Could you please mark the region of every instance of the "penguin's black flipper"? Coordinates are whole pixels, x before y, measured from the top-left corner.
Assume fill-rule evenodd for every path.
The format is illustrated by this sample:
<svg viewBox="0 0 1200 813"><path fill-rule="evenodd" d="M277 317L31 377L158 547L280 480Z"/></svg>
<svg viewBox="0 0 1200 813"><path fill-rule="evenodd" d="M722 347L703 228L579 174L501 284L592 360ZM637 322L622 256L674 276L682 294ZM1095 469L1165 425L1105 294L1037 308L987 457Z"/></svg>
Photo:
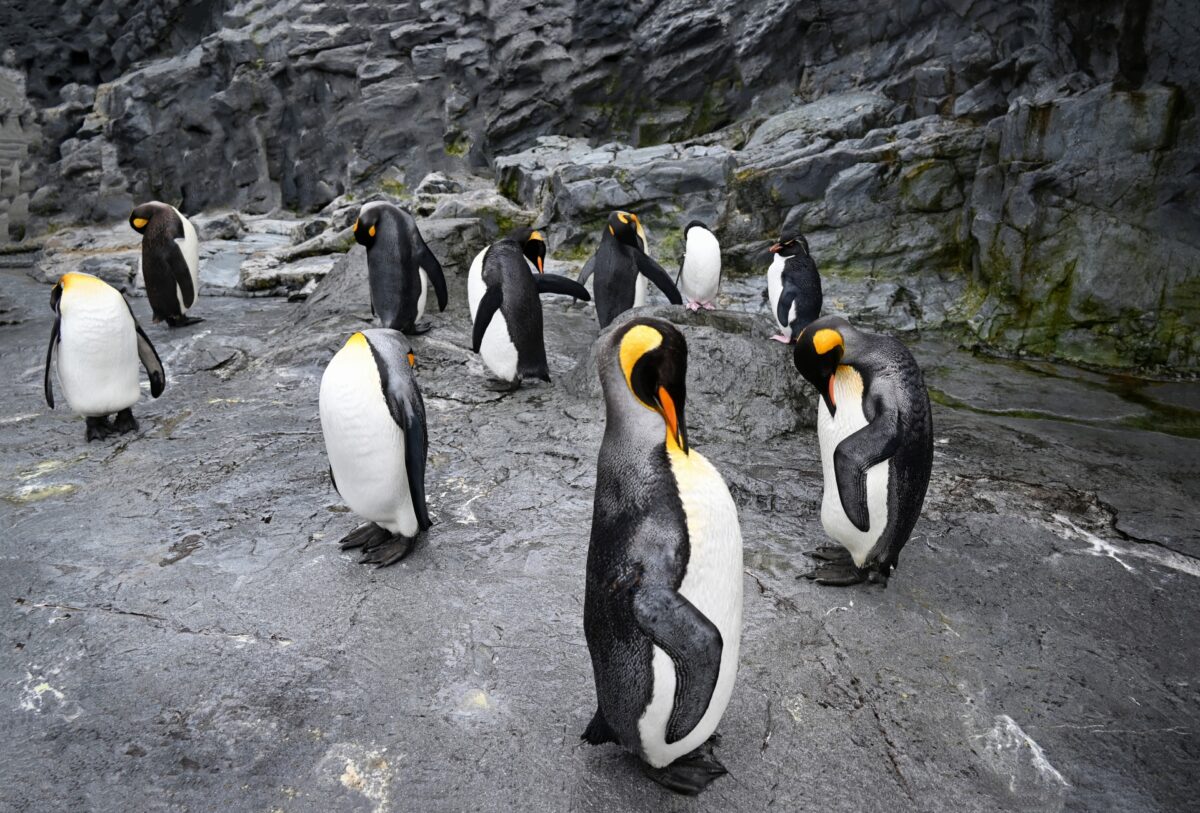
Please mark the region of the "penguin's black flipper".
<svg viewBox="0 0 1200 813"><path fill-rule="evenodd" d="M52 410L55 406L52 385L51 370L54 353L59 341L61 320L61 317L56 314L56 318L53 325L46 356L44 375L44 392L47 404Z"/></svg>
<svg viewBox="0 0 1200 813"><path fill-rule="evenodd" d="M182 297L182 301L189 308L195 303L196 295L192 280L190 269L180 249L176 245L175 249L168 252L168 261L172 275ZM180 324L174 324L168 319L169 324L173 327L193 323L185 321ZM179 229L181 238L183 229L181 223Z"/></svg>
<svg viewBox="0 0 1200 813"><path fill-rule="evenodd" d="M425 485L425 471L427 452L426 445L427 441L423 417L410 410L406 416L406 423L404 427L405 447L405 465L411 499L420 530L428 530L431 526L426 502Z"/></svg>
<svg viewBox="0 0 1200 813"><path fill-rule="evenodd" d="M785 278L778 303L776 317L779 323L785 326L790 325L790 310L799 292L797 288L789 283L789 281Z"/></svg>
<svg viewBox="0 0 1200 813"><path fill-rule="evenodd" d="M587 280L593 274L596 260L596 256L594 253L586 262L577 280L580 285L585 285Z"/></svg>
<svg viewBox="0 0 1200 813"><path fill-rule="evenodd" d="M634 256L638 271L656 285L667 297L672 304L680 305L683 301L679 290L671 280L665 269L650 257L641 251L633 250Z"/></svg>
<svg viewBox="0 0 1200 813"><path fill-rule="evenodd" d="M425 271L434 289L439 306L439 311L444 311L448 300L447 287L442 267L418 233L418 242L416 258L420 267Z"/></svg>
<svg viewBox="0 0 1200 813"><path fill-rule="evenodd" d="M718 736L712 738L695 750L662 768L655 768L645 763L642 764L643 773L654 781L675 792L692 796L697 795L715 780L729 772L713 754L713 746Z"/></svg>
<svg viewBox="0 0 1200 813"><path fill-rule="evenodd" d="M868 424L839 443L833 454L835 477L842 506L848 519L861 531L867 532L870 522L866 490L866 472L873 466L893 456L899 448L901 441L896 408L887 400L877 396L864 403L864 411L867 415Z"/></svg>
<svg viewBox="0 0 1200 813"><path fill-rule="evenodd" d="M598 708L592 719L581 736L581 739L592 745L598 745L606 743L618 743L617 737L603 717Z"/></svg>
<svg viewBox="0 0 1200 813"><path fill-rule="evenodd" d="M472 347L473 352L478 353L484 337L493 317L502 304L502 289L498 286L488 287L478 306L473 328Z"/></svg>
<svg viewBox="0 0 1200 813"><path fill-rule="evenodd" d="M677 742L693 730L707 711L719 674L723 645L723 640L717 627L682 595L670 588L641 587L636 590L633 601L634 615L639 627L673 660L676 673L675 704L667 724L666 739L668 743Z"/></svg>
<svg viewBox="0 0 1200 813"><path fill-rule="evenodd" d="M150 339L135 319L134 323L137 336L138 356L148 375L151 387L151 393L154 398L160 397L165 388L166 381L164 367Z"/></svg>
<svg viewBox="0 0 1200 813"><path fill-rule="evenodd" d="M331 464L328 468L328 471L331 483L339 496L341 496L336 481Z"/></svg>
<svg viewBox="0 0 1200 813"><path fill-rule="evenodd" d="M551 274L540 274L534 277L536 286L539 294L558 294L567 295L583 301L590 301L591 297L588 291L578 282L567 277Z"/></svg>

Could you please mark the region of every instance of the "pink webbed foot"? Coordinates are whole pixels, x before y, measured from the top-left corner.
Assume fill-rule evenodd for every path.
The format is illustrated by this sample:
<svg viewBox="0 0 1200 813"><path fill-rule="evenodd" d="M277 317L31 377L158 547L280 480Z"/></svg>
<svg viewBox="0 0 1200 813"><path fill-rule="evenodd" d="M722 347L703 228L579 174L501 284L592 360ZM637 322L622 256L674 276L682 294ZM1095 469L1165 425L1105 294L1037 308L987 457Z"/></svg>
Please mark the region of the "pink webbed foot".
<svg viewBox="0 0 1200 813"><path fill-rule="evenodd" d="M715 310L716 308L714 304L710 301L707 301L700 303L703 308L707 310Z"/></svg>
<svg viewBox="0 0 1200 813"><path fill-rule="evenodd" d="M791 342L790 337L785 334L772 335L771 340L773 340L785 344L790 344Z"/></svg>

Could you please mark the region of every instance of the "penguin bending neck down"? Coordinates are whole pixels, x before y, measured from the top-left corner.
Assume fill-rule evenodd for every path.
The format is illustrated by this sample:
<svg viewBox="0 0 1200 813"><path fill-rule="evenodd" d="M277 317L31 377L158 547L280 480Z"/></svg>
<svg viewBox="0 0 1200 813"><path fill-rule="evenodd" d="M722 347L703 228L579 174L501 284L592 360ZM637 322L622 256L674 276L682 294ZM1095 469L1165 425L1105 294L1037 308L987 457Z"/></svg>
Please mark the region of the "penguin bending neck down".
<svg viewBox="0 0 1200 813"><path fill-rule="evenodd" d="M447 305L447 288L441 265L423 240L415 220L409 212L390 203L378 201L363 205L353 228L354 239L366 248L372 310L384 327L399 330L407 334L419 334L429 331L430 325L418 323L425 311L428 289L432 285L441 312Z"/></svg>
<svg viewBox="0 0 1200 813"><path fill-rule="evenodd" d="M664 269L644 252L644 232L636 214L615 210L610 215L592 264L595 281L593 286L599 323L602 328L607 326L620 314L639 304L638 297L639 275L647 278L662 290L672 304L682 304L682 298L674 283Z"/></svg>
<svg viewBox="0 0 1200 813"><path fill-rule="evenodd" d="M193 225L176 207L152 200L135 208L130 215L129 222L133 229L143 235L140 265L147 296L153 312L153 322L166 321L169 327L174 328L202 322L201 318L187 316L188 310L195 304L199 289L198 269L199 265L198 235Z"/></svg>
<svg viewBox="0 0 1200 813"><path fill-rule="evenodd" d="M841 547L823 547L811 553L820 563L808 576L821 584L843 586L868 581L885 585L918 519L931 474L933 454L932 413L921 370L907 348L894 338L859 331L842 317L830 316L814 321L801 331L793 352L796 369L818 390L818 433L824 478L821 518L824 529Z"/></svg>
<svg viewBox="0 0 1200 813"><path fill-rule="evenodd" d="M663 320L640 317L601 335L598 364L606 405L606 425L598 461L592 530L587 563L584 628L593 666L598 707L582 738L592 744L614 742L641 758L645 774L679 793L696 794L726 771L713 754L712 736L730 700L737 669L742 609L742 543L736 508L720 473L689 444L685 416L686 343L677 329Z"/></svg>

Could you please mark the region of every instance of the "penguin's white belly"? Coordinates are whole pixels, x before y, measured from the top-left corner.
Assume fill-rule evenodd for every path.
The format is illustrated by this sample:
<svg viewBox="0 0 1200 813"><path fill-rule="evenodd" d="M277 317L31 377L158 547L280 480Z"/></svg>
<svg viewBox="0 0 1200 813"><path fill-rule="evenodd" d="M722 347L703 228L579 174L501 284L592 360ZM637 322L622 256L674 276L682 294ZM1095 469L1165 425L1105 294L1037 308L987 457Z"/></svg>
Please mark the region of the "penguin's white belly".
<svg viewBox="0 0 1200 813"><path fill-rule="evenodd" d="M485 248L476 255L471 264L468 276L468 298L471 320L473 325L479 304L486 291L486 286L482 277L483 262L487 249Z"/></svg>
<svg viewBox="0 0 1200 813"><path fill-rule="evenodd" d="M429 281L428 276L423 268L419 268L418 271L421 284L421 289L417 304L416 316L414 322L421 319L424 313L427 299L427 294L429 286Z"/></svg>
<svg viewBox="0 0 1200 813"><path fill-rule="evenodd" d="M772 318L781 329L789 327L779 322L778 315L778 304L782 291L782 271L787 259L782 257L777 254L768 270L768 296L770 304ZM796 319L796 306L794 303L789 310L788 319L788 325Z"/></svg>
<svg viewBox="0 0 1200 813"><path fill-rule="evenodd" d="M367 520L377 523L393 533L415 536L418 528L405 468L405 445L403 433L392 417L382 393L380 378L371 350L364 346L345 348L334 357L323 376L319 398L321 423L329 461L339 493L353 512Z"/></svg>
<svg viewBox="0 0 1200 813"><path fill-rule="evenodd" d="M692 302L711 302L716 296L719 287L721 267L720 247L714 235L702 229L693 229L688 232L687 243L680 281L681 292Z"/></svg>
<svg viewBox="0 0 1200 813"><path fill-rule="evenodd" d="M677 680L674 664L666 652L654 645L652 658L653 680L651 700L637 724L644 756L654 767L662 767L701 745L715 730L730 700L737 672L742 622L742 590L743 578L742 539L735 505L721 476L704 457L694 450L687 455L672 449L670 453L671 465L679 490L687 522L690 556L679 592L715 625L721 634L723 645L719 675L708 708L696 727L677 742L666 743L666 730L673 708Z"/></svg>
<svg viewBox="0 0 1200 813"><path fill-rule="evenodd" d="M188 267L191 279L193 295L191 301L187 301L176 283L177 298L181 308L181 313L185 313L194 304L199 292L198 267L199 260L198 247L198 235L192 223L175 208L175 212L183 225L184 237L175 240Z"/></svg>
<svg viewBox="0 0 1200 813"><path fill-rule="evenodd" d="M494 375L502 380L512 382L517 378L518 352L511 338L505 317L498 309L493 316L484 335L480 348L480 354L484 362Z"/></svg>
<svg viewBox="0 0 1200 813"><path fill-rule="evenodd" d="M639 273L636 278L634 300L633 307L639 307L645 304L647 293L647 278L643 275Z"/></svg>
<svg viewBox="0 0 1200 813"><path fill-rule="evenodd" d="M68 309L64 305L57 359L57 369L65 397L72 410L82 416L97 417L112 414L130 407L139 399L137 339L133 319L120 295L112 291L113 297L100 291L85 298L73 296Z"/></svg>
<svg viewBox="0 0 1200 813"><path fill-rule="evenodd" d="M818 433L824 480L821 519L826 533L850 552L857 566L862 567L887 525L887 500L889 480L889 461L880 462L867 470L866 485L869 523L867 532L860 531L846 516L838 490L833 459L835 450L840 442L868 424L862 409L862 383L858 374L846 367L840 367L834 381L835 415L831 416L822 397L818 399Z"/></svg>

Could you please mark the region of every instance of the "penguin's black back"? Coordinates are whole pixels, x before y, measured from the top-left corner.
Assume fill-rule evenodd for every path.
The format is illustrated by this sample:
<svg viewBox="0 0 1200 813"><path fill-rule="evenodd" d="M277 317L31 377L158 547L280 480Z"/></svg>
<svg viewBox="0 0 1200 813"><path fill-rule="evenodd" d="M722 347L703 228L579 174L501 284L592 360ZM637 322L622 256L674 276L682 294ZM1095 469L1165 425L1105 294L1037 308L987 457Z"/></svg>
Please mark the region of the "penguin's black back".
<svg viewBox="0 0 1200 813"><path fill-rule="evenodd" d="M420 266L417 260L417 242L420 238L415 219L407 212L399 207L388 205L381 208L380 223L374 243L367 252L369 284L372 306L383 327L411 332L417 317L417 305L421 292Z"/></svg>
<svg viewBox="0 0 1200 813"><path fill-rule="evenodd" d="M634 616L633 591L645 586L665 586L677 591L683 580L690 556L686 519L664 443L647 448L624 442L610 419L599 455L591 536L588 554L583 627L593 663L600 713L623 747L637 751L640 745L638 722L651 700L653 689L653 643L641 630Z"/></svg>
<svg viewBox="0 0 1200 813"><path fill-rule="evenodd" d="M797 293L794 302L796 309L796 320L791 324L795 335L807 325L819 318L823 304L823 295L820 277L815 262L807 253L800 253L787 259L782 273L785 281L796 288Z"/></svg>
<svg viewBox="0 0 1200 813"><path fill-rule="evenodd" d="M545 381L550 380L544 342L542 305L532 272L519 243L512 239L503 239L493 244L484 256L482 276L488 288L499 286L502 292L501 311L507 324L510 337L518 353L517 373L520 378L538 378Z"/></svg>
<svg viewBox="0 0 1200 813"><path fill-rule="evenodd" d="M636 290L637 267L632 248L623 244L606 231L602 238L595 257L593 274L594 278L594 296L599 324L601 328L608 326L617 316L633 307Z"/></svg>
<svg viewBox="0 0 1200 813"><path fill-rule="evenodd" d="M177 292L177 284L182 291L187 308L194 304L195 292L192 288L190 273L180 247L176 240L185 236L183 224L172 208L162 207L150 220L143 233L142 246L142 270L147 296L156 320L183 316Z"/></svg>

